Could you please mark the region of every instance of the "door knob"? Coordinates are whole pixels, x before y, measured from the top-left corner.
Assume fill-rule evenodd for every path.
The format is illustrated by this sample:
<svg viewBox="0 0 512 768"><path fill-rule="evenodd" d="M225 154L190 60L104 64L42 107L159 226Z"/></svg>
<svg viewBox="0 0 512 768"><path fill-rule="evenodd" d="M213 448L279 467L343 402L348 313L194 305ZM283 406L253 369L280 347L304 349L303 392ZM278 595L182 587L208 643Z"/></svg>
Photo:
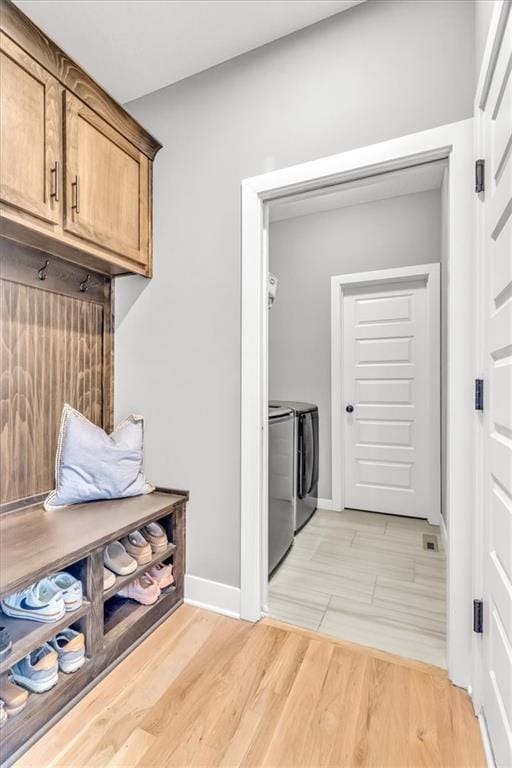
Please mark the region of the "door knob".
<svg viewBox="0 0 512 768"><path fill-rule="evenodd" d="M346 410L347 413L352 413L354 410L354 406L350 404L348 405L347 405L345 410Z"/></svg>

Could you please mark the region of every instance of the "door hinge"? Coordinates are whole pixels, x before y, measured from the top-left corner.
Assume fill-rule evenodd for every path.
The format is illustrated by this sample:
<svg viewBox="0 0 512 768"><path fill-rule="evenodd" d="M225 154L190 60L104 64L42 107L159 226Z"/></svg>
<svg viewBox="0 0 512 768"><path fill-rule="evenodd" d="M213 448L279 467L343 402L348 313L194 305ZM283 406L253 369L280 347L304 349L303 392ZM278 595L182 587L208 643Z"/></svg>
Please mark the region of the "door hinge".
<svg viewBox="0 0 512 768"><path fill-rule="evenodd" d="M475 400L474 404L475 410L480 411L484 410L484 379L475 379Z"/></svg>
<svg viewBox="0 0 512 768"><path fill-rule="evenodd" d="M479 599L474 599L473 604L473 631L480 634L483 633L483 601Z"/></svg>
<svg viewBox="0 0 512 768"><path fill-rule="evenodd" d="M478 194L485 191L485 159L479 159L475 161L475 192Z"/></svg>

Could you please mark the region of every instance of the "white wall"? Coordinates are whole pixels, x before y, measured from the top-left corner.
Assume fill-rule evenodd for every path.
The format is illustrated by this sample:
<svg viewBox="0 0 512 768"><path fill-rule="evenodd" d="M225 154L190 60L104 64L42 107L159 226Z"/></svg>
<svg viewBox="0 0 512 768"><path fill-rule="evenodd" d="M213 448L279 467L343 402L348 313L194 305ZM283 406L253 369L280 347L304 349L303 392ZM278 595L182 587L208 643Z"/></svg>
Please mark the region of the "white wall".
<svg viewBox="0 0 512 768"><path fill-rule="evenodd" d="M165 144L155 163L154 196L154 279L124 278L117 281L116 408L119 417L132 410L146 415L146 465L148 476L158 483L189 488L192 494L188 517L188 573L235 586L239 584L240 548L240 184L244 177L470 117L472 113L474 58L474 5L464 0L424 1L372 0L281 40L131 103L128 109Z"/></svg>
<svg viewBox="0 0 512 768"><path fill-rule="evenodd" d="M435 262L441 259L441 197L439 189L339 209L272 223L270 227L270 269L279 278L278 297L270 313L269 342L269 393L271 398L313 402L319 405L320 462L319 469L319 497L331 499L331 397L330 278L334 275Z"/></svg>

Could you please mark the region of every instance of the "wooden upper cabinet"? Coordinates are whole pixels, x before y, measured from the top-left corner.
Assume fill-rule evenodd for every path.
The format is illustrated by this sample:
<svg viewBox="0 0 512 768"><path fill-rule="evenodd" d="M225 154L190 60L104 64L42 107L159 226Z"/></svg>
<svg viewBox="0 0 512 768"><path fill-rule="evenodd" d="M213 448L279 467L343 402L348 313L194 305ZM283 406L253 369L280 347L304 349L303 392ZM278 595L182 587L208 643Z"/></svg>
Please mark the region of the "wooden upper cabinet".
<svg viewBox="0 0 512 768"><path fill-rule="evenodd" d="M65 209L64 229L78 237L107 249L139 264L146 265L149 260L149 159L105 121L68 91L65 95Z"/></svg>
<svg viewBox="0 0 512 768"><path fill-rule="evenodd" d="M0 39L0 196L1 200L25 212L49 222L58 222L60 215L60 135L59 104L60 86L57 80L2 33Z"/></svg>
<svg viewBox="0 0 512 768"><path fill-rule="evenodd" d="M161 145L146 130L22 13L10 0L0 0L0 235L64 258L89 269L109 275L135 273L151 276L152 162Z"/></svg>

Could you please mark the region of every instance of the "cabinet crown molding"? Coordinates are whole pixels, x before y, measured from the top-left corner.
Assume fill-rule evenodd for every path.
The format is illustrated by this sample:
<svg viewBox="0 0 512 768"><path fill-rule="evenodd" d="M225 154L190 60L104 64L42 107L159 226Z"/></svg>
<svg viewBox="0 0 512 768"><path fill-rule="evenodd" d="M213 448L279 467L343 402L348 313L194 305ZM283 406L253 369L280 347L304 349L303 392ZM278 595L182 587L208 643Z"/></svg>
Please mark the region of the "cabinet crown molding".
<svg viewBox="0 0 512 768"><path fill-rule="evenodd" d="M64 87L72 92L89 107L121 133L140 151L152 160L163 145L147 131L112 97L68 55L45 34L10 0L0 0L0 29L60 82Z"/></svg>

